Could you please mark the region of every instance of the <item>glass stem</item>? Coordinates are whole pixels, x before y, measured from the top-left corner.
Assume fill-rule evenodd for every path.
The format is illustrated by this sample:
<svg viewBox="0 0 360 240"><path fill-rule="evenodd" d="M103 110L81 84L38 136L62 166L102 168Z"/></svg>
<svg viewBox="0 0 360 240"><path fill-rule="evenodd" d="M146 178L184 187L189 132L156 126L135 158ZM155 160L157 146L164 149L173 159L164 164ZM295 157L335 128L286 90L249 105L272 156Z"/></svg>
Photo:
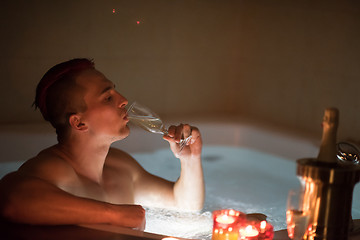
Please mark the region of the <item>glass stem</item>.
<svg viewBox="0 0 360 240"><path fill-rule="evenodd" d="M180 145L180 153L182 150L188 143L191 140L192 136L193 135L191 135L186 138L184 138L183 134L182 137L179 143ZM161 131L163 134L164 135L168 135L168 132L166 128L164 126L163 128L162 126Z"/></svg>

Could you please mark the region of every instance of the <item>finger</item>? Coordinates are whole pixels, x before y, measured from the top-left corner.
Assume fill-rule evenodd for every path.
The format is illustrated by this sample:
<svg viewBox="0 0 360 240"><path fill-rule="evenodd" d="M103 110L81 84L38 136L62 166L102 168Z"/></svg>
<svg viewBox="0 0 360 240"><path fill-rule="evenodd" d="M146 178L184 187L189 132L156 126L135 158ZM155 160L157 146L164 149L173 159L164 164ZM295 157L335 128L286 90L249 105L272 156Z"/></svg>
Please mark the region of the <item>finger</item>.
<svg viewBox="0 0 360 240"><path fill-rule="evenodd" d="M183 127L183 134L184 138L186 138L190 136L191 134L192 136L192 127L190 125L186 124L184 124Z"/></svg>
<svg viewBox="0 0 360 240"><path fill-rule="evenodd" d="M174 136L173 136L176 143L179 143L182 138L183 134L183 129L184 125L182 124L178 125L175 129L175 132Z"/></svg>
<svg viewBox="0 0 360 240"><path fill-rule="evenodd" d="M175 143L174 135L175 135L176 130L176 126L173 126L173 125L169 127L167 131L168 133L165 135L163 135L163 139L169 142L170 143Z"/></svg>
<svg viewBox="0 0 360 240"><path fill-rule="evenodd" d="M172 125L168 128L168 134L166 134L173 138L175 134L176 130L176 126Z"/></svg>
<svg viewBox="0 0 360 240"><path fill-rule="evenodd" d="M195 143L198 139L201 139L201 135L199 129L196 127L191 127L191 133L192 137L190 143L191 144Z"/></svg>

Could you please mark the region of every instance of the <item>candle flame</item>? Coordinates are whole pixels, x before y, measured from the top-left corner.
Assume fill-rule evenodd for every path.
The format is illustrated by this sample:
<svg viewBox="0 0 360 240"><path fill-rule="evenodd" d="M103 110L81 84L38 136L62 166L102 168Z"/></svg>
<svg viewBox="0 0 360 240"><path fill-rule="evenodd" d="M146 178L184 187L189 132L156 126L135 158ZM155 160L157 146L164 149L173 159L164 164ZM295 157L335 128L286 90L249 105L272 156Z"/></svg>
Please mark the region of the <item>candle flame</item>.
<svg viewBox="0 0 360 240"><path fill-rule="evenodd" d="M260 223L260 227L261 229L265 229L267 224L266 221L261 221Z"/></svg>
<svg viewBox="0 0 360 240"><path fill-rule="evenodd" d="M216 222L224 224L231 224L235 222L235 218L227 215L222 214L224 215L221 215L216 218Z"/></svg>
<svg viewBox="0 0 360 240"><path fill-rule="evenodd" d="M240 233L241 237L254 237L259 235L259 231L254 227L252 225L248 225L245 229L240 229Z"/></svg>

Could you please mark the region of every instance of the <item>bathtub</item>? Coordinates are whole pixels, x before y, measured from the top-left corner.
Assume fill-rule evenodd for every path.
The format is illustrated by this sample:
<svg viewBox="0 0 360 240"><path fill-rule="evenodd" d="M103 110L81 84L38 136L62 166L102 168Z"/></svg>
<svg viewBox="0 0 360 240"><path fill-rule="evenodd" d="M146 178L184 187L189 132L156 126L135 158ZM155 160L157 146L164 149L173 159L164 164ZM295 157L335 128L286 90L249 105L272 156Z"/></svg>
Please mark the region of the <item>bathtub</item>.
<svg viewBox="0 0 360 240"><path fill-rule="evenodd" d="M196 119L190 121L201 130L204 144L203 155L203 163L206 186L206 199L203 211L198 213L180 212L146 208L147 227L145 231L155 234L168 235L186 238L211 239L211 231L212 225L211 212L217 209L232 208L247 213L262 213L268 216L268 221L273 225L275 230L286 229L285 210L287 193L289 189L299 187L299 182L295 174L296 165L295 160L300 158L317 156L320 137L308 136L244 120L233 119L207 121ZM56 137L51 127L45 123L43 124L29 124L0 126L0 137L1 141L0 150L0 177L20 166L23 161L37 154L39 150L56 143ZM129 152L139 161L142 166L150 172L170 180L177 180L179 173L179 163L172 155L167 144L159 135L148 133L131 125L131 133L129 137L122 141L114 143L113 146ZM354 197L353 218L360 218L360 194L356 186Z"/></svg>

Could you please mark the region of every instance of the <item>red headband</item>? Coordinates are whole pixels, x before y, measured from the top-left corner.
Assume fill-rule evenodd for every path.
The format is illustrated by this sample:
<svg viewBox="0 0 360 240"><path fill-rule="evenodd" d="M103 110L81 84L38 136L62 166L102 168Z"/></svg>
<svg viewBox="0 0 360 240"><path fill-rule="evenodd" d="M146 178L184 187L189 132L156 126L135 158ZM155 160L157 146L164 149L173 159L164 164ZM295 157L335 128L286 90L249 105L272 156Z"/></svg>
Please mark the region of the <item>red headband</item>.
<svg viewBox="0 0 360 240"><path fill-rule="evenodd" d="M62 79L66 76L71 77L80 72L87 69L94 69L94 62L88 59L74 59L69 61L58 64L51 68L43 77L40 81L37 87L36 91L36 95L34 105L39 108L45 120L49 120L48 117L48 113L46 105L46 101L48 89L56 82Z"/></svg>

